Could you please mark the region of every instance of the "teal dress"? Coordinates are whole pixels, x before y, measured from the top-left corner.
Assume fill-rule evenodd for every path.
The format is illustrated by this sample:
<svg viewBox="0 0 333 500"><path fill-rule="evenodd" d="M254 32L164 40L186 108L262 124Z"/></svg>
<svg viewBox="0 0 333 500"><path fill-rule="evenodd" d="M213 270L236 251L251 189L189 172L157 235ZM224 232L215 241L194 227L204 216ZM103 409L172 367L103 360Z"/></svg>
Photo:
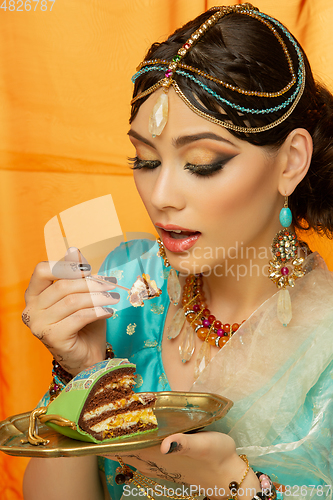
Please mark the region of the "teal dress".
<svg viewBox="0 0 333 500"><path fill-rule="evenodd" d="M156 241L144 240L136 240L122 244L107 257L99 273L100 275L115 276L120 284L130 288L137 276L147 273L162 291L160 296L145 302L144 307L133 308L130 304L125 293L120 293L121 297L120 302L114 307L115 313L107 322L107 341L111 343L116 357L125 358L136 364L136 385L134 390L138 392L158 392L171 390L164 371L161 354L161 345L165 319L169 304L169 300L166 287L169 270L163 266L163 260L157 256L159 248ZM123 487L116 485L114 481L115 469L119 464L113 461L105 459L99 459L100 466L105 472L108 488L112 499L116 500L122 495Z"/></svg>
<svg viewBox="0 0 333 500"><path fill-rule="evenodd" d="M235 439L239 453L246 453L253 468L269 474L273 480L286 486L286 495L293 498L332 499L333 477L333 333L333 281L322 260L316 253L307 258L308 273L291 292L294 318L286 329L276 320L277 294L267 301L243 324L241 328L214 358L193 386L192 391L218 393L234 400L234 407L225 418L210 427L211 430L228 433ZM166 289L169 270L158 255L158 242L147 240L135 240L122 244L107 257L100 271L102 275L115 276L121 285L131 287L137 276L147 273L163 292L159 297L146 301L144 307L133 308L123 292L114 314L107 322L107 339L112 345L117 357L127 358L137 366L137 380L136 391L169 391L170 387L164 371L161 353L162 337L169 301ZM123 487L115 484L114 479L117 463L107 459L100 459L100 466L105 472L108 489L113 500L117 500L123 494Z"/></svg>

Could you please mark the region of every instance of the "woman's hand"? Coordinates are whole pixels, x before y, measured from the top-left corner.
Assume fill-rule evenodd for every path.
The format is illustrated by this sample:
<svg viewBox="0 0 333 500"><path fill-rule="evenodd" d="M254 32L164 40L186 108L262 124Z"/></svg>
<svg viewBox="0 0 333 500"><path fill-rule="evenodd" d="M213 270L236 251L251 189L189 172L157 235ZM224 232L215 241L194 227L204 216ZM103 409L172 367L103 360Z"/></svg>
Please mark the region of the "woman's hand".
<svg viewBox="0 0 333 500"><path fill-rule="evenodd" d="M64 261L54 262L40 262L35 269L25 294L26 307L23 312L22 319L36 337L40 339L64 369L74 375L91 365L105 358L106 340L106 324L105 319L112 316L113 311L111 306L119 301L120 295L116 292L109 292L115 288L116 279L112 278L104 284L100 283L88 278L90 274L90 266L77 249L70 248Z"/></svg>
<svg viewBox="0 0 333 500"><path fill-rule="evenodd" d="M246 470L246 464L237 454L234 440L230 436L217 432L204 432L192 434L176 434L169 436L158 446L139 450L133 453L125 453L120 455L124 463L134 466L142 474L149 477L159 478L173 482L190 485L191 489L190 494L195 496L203 494L211 499L230 496L229 484L233 481L240 482ZM252 498L260 488L260 483L251 468L242 483L242 488L249 488L239 498ZM109 456L105 457L116 461L116 456ZM204 491L195 491L200 486Z"/></svg>

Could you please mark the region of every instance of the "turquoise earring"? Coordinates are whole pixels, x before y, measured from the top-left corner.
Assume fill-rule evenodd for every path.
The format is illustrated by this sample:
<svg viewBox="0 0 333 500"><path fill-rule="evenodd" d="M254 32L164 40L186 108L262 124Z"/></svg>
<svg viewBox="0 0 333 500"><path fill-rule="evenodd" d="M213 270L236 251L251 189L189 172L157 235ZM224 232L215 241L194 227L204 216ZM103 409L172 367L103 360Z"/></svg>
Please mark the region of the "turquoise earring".
<svg viewBox="0 0 333 500"><path fill-rule="evenodd" d="M279 217L279 220L281 224L284 228L288 228L291 225L292 221L292 214L290 209L288 206L288 198L286 195L285 198L284 207L281 209Z"/></svg>
<svg viewBox="0 0 333 500"><path fill-rule="evenodd" d="M294 287L296 280L304 276L304 271L302 267L305 258L297 255L300 245L296 235L290 227L292 223L292 214L288 204L288 197L285 195L285 200L284 207L281 209L279 219L283 229L278 232L273 239L272 248L272 259L269 263L269 277L276 285L280 290L278 296L277 315L279 320L284 326L288 325L292 318L292 311L290 295L287 287Z"/></svg>

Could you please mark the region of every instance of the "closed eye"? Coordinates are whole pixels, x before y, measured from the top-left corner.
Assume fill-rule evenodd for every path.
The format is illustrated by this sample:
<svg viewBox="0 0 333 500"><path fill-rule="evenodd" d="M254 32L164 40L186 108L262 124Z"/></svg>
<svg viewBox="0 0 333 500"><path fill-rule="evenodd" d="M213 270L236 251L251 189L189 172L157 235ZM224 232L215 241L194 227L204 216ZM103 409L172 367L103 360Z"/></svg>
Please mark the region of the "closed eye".
<svg viewBox="0 0 333 500"><path fill-rule="evenodd" d="M209 177L222 170L226 163L233 158L233 156L223 159L219 159L215 162L208 164L201 164L199 165L195 164L187 163L184 168L190 171L190 173L198 176L201 177L206 176L204 177Z"/></svg>
<svg viewBox="0 0 333 500"><path fill-rule="evenodd" d="M222 159L220 158L216 161L209 164L197 164L185 163L184 169L195 175L199 177L209 177L222 170L226 163L235 156L231 156ZM131 169L136 170L142 169L151 170L155 169L161 165L161 160L143 160L137 156L132 158L128 158L129 163Z"/></svg>
<svg viewBox="0 0 333 500"><path fill-rule="evenodd" d="M156 168L162 164L159 160L142 160L137 156L132 158L128 158L128 161L131 169L135 170L138 169L147 169L151 170Z"/></svg>

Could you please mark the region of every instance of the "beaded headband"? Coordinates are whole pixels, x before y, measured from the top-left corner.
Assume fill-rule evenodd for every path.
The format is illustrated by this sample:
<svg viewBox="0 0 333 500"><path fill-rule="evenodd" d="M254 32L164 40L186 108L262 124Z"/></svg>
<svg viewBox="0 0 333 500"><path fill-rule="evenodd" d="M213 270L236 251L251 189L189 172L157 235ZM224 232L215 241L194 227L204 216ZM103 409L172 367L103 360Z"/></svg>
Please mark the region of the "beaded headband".
<svg viewBox="0 0 333 500"><path fill-rule="evenodd" d="M162 87L164 91L158 99L154 107L149 120L149 131L154 137L161 134L167 122L168 116L168 100L167 93L170 87L173 87L176 93L192 111L209 121L236 132L253 133L259 133L273 128L287 119L294 110L303 93L305 85L305 68L302 53L296 41L280 22L261 12L255 7L248 3L231 6L214 7L209 11L214 11L213 15L206 20L190 37L178 51L171 61L157 59L142 61L132 79L133 84L142 74L152 71L160 71L165 73L161 80L146 90L138 94L132 99L131 104ZM232 13L244 14L256 19L269 28L279 42L287 60L291 79L287 85L278 91L263 92L243 89L218 79L199 69L181 62L188 52L205 34L211 28L223 17ZM241 113L264 115L288 108L281 117L265 126L257 127L251 127L239 126L224 120L220 120L200 110L189 101L173 78L175 73L191 80L210 94L219 102L231 107ZM246 96L254 96L274 99L283 95L295 87L292 94L280 104L267 108L249 108L238 105L216 93L199 79L195 75L214 82L227 89ZM295 49L298 60L298 69L296 75L291 57L286 45L276 28L276 26L284 33Z"/></svg>

